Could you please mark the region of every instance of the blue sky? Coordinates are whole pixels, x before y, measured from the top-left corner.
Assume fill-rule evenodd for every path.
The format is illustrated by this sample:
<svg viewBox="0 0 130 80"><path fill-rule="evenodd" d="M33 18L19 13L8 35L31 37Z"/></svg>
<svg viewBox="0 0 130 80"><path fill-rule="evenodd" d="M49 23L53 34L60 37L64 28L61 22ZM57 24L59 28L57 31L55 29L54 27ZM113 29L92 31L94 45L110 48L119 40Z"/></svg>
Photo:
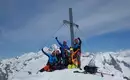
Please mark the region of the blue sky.
<svg viewBox="0 0 130 80"><path fill-rule="evenodd" d="M77 32L76 36L78 36L82 38L84 44L82 46L84 51L96 52L103 51L116 51L122 49L130 49L130 42L129 44L130 38L130 0L70 0L38 0L0 0L0 57L11 57L23 54L24 53L31 52L35 52L39 51L42 47L50 45L56 42L53 37L50 37L58 28L62 23L62 20L68 20L68 8L73 8L73 10L74 22L80 25L80 31L77 30ZM67 40L69 45L70 42L69 37L69 29L65 26L53 36L58 36L61 41L63 40Z"/></svg>

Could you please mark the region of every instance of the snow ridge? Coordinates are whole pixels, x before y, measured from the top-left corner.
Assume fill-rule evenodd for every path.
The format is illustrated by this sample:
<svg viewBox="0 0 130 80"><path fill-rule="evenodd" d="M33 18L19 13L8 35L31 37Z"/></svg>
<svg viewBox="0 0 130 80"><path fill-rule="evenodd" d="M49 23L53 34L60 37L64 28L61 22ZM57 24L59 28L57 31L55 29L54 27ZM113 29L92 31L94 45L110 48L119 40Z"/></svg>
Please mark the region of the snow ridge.
<svg viewBox="0 0 130 80"><path fill-rule="evenodd" d="M73 71L78 69L69 70L69 69L60 70L60 71L57 70L53 72L47 72L36 74L38 70L42 68L42 67L46 65L48 58L47 56L43 55L44 54L40 51L36 53L30 52L31 53L27 53L21 56L9 59L5 59L0 61L0 80L62 80L60 79L65 80L63 79L80 80L78 79L85 80L87 79L92 80L126 80L130 79L130 50L125 50L127 51L111 52L101 52L94 54L92 54L88 52L84 54L83 53L81 58L82 64L81 65L82 69L85 65L88 65L90 60L94 57L95 57L94 60L96 66L99 67L99 71L102 72L108 73L110 74L114 74L115 76L113 77L106 75L102 78L99 74L95 75L87 74L74 74ZM53 44L50 48L45 47L44 50L51 53L53 50L58 49L57 45ZM51 77L53 78L50 78Z"/></svg>

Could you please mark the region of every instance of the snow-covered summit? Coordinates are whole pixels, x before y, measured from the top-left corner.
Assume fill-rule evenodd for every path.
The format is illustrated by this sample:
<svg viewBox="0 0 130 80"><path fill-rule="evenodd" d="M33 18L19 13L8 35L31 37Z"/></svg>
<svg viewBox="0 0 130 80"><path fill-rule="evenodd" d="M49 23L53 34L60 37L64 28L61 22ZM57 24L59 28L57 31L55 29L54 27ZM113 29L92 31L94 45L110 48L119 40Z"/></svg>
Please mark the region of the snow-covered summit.
<svg viewBox="0 0 130 80"><path fill-rule="evenodd" d="M73 80L80 80L78 79L85 80L87 79L92 80L125 80L129 78L130 80L130 50L124 50L126 51L112 52L106 52L102 53L102 52L94 54L92 54L88 52L84 54L82 54L81 61L82 62L81 67L83 68L84 66L89 64L89 61L93 59L94 62L97 67L99 67L99 71L102 72L116 75L114 77L107 75L106 75L103 77L101 77L98 73L97 75L85 74L74 74L73 71L78 70L76 69L68 70L70 69L59 70L52 72L45 72L37 74L36 73L37 71L46 65L48 58L47 56L46 56L40 51L36 53L30 52L31 53L27 53L21 56L9 59L5 59L0 61L0 80L62 80L60 79L64 80L68 79ZM54 45L50 46L52 47L50 48L45 47L44 50L49 53L50 53L54 50L59 48L54 44Z"/></svg>

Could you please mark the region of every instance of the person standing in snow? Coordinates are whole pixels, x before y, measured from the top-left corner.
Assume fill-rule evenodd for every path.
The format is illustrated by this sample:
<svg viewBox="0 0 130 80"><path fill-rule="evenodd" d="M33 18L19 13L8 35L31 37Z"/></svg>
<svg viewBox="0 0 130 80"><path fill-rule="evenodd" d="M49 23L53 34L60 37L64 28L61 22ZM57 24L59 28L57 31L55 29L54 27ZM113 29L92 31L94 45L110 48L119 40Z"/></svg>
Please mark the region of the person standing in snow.
<svg viewBox="0 0 130 80"><path fill-rule="evenodd" d="M53 53L51 54L46 53L42 48L42 52L47 56L48 56L49 59L45 67L44 67L40 70L38 71L42 72L45 71L49 72L54 70L53 67L56 63L57 61L56 55L55 51L51 52Z"/></svg>
<svg viewBox="0 0 130 80"><path fill-rule="evenodd" d="M77 52L78 64L79 62L78 68L80 68L81 64L80 58L81 56L81 46L82 42L80 38L79 37L74 40L74 44L73 48L74 52L78 50L79 48L79 51Z"/></svg>
<svg viewBox="0 0 130 80"><path fill-rule="evenodd" d="M74 44L73 48L74 52L78 49L80 49L79 52L81 53L81 46L82 42L80 38L79 37L75 39L74 40Z"/></svg>
<svg viewBox="0 0 130 80"><path fill-rule="evenodd" d="M69 69L76 68L78 68L79 62L78 61L77 54L79 51L79 49L74 52L72 46L70 49L71 58L71 62L68 66Z"/></svg>
<svg viewBox="0 0 130 80"><path fill-rule="evenodd" d="M65 49L68 50L69 50L69 48L66 41L63 41L63 44L59 41L57 37L55 38L58 43L60 46L61 53L63 62L64 65L65 63L64 59L65 61Z"/></svg>

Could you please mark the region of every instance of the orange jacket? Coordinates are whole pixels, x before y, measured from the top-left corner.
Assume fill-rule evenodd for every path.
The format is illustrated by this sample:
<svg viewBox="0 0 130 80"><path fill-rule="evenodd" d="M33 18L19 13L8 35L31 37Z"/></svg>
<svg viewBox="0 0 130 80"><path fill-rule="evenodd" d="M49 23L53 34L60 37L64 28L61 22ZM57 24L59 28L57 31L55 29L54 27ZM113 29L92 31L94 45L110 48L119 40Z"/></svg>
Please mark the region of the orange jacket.
<svg viewBox="0 0 130 80"><path fill-rule="evenodd" d="M80 64L79 63L77 59L78 58L74 58L74 54L75 56L78 52L79 51L81 50L79 49L77 50L71 54L72 63L76 65Z"/></svg>

